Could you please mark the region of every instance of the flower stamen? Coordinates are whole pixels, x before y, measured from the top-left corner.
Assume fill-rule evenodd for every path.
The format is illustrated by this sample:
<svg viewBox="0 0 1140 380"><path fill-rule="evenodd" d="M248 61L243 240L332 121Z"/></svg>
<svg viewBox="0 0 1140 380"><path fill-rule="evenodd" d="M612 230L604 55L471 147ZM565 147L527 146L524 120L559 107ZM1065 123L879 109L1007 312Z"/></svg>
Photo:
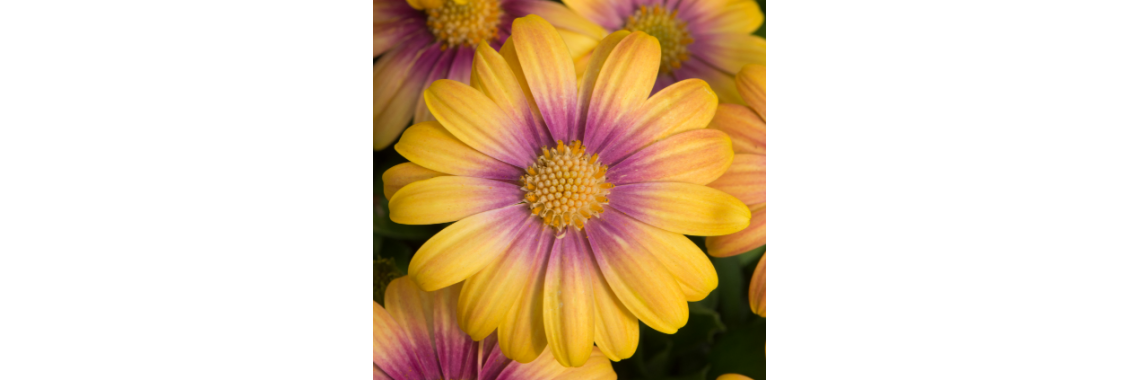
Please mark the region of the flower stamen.
<svg viewBox="0 0 1140 380"><path fill-rule="evenodd" d="M659 5L648 6L643 5L628 17L624 29L631 31L641 31L657 38L661 46L661 72L668 73L680 68L682 63L689 59L688 45L694 42L687 28L687 23L676 18L677 11L668 12Z"/></svg>
<svg viewBox="0 0 1140 380"><path fill-rule="evenodd" d="M533 164L527 168L526 173L521 179L523 190L527 192L523 199L530 205L532 214L542 218L543 223L551 227L562 237L565 233L565 228L572 225L580 231L589 219L597 216L603 212L603 205L608 204L607 196L614 185L606 181L605 174L607 167L597 162L597 153L589 157L580 141L574 140L568 146L560 139L554 149L542 148L543 154L537 158Z"/></svg>
<svg viewBox="0 0 1140 380"><path fill-rule="evenodd" d="M463 46L476 47L480 42L493 40L498 34L498 26L503 12L498 0L470 0L465 4L461 5L452 0L445 0L442 7L426 9L428 28L444 50L455 47Z"/></svg>

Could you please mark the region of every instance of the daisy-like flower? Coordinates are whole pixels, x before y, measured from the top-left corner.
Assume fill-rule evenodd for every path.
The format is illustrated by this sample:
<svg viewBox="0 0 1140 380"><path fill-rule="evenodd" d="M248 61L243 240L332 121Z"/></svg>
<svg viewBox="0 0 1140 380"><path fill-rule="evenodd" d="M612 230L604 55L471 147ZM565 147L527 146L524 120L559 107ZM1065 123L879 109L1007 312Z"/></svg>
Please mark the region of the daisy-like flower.
<svg viewBox="0 0 1140 380"><path fill-rule="evenodd" d="M374 379L415 380L544 380L563 379L612 380L617 378L609 361L597 349L593 352L585 365L579 368L565 368L554 360L548 350L530 363L517 363L504 357L494 338L475 343L459 329L456 320L456 308L460 290L458 285L428 293L418 289L406 276L397 279L389 284L385 293L384 307L374 302L373 314L374 326Z"/></svg>
<svg viewBox="0 0 1140 380"><path fill-rule="evenodd" d="M726 171L733 157L730 138L722 131L705 129L717 106L716 95L703 80L684 80L649 97L657 73L660 48L656 38L640 32L619 31L604 38L578 82L570 50L551 24L534 15L514 20L513 34L498 53L485 43L478 47L470 86L449 80L436 81L425 93L426 104L438 120L412 125L394 148L411 161L388 170L382 175L393 221L405 224L432 224L456 221L426 242L411 259L409 275L424 290L440 289L465 280L459 299L459 325L478 342L497 329L500 348L507 357L524 363L533 360L549 345L554 357L565 366L582 366L590 356L594 342L611 361L631 357L638 343L638 320L659 331L673 333L688 321L688 302L702 299L718 285L715 270L704 253L684 235L726 235L746 228L751 214L741 201L724 192L704 186Z"/></svg>
<svg viewBox="0 0 1140 380"><path fill-rule="evenodd" d="M752 378L745 376L737 374L726 374L718 376L716 380L753 380Z"/></svg>
<svg viewBox="0 0 1140 380"><path fill-rule="evenodd" d="M374 0L374 57L384 54L374 66L374 149L383 149L392 143L414 117L415 122L430 120L431 116L423 101L422 93L433 81L445 78L468 83L476 46L484 41L497 49L510 34L511 20L531 13L549 18L568 42L573 57L583 60L588 59L589 53L605 35L605 31L558 3L542 0Z"/></svg>
<svg viewBox="0 0 1140 380"><path fill-rule="evenodd" d="M645 32L659 39L662 49L659 74L654 89L659 90L684 79L697 78L707 81L724 102L740 104L744 101L733 86L733 74L749 63L765 64L766 43L763 38L751 35L762 25L764 18L755 0L564 0L566 6L608 31L624 30Z"/></svg>
<svg viewBox="0 0 1140 380"><path fill-rule="evenodd" d="M711 237L706 240L709 255L716 257L729 257L766 245L765 150L766 117L765 102L765 66L752 64L744 67L737 75L735 81L748 106L721 104L708 128L723 131L732 137L735 154L732 164L724 175L707 185L733 195L747 204L752 214L750 224L746 229L730 235Z"/></svg>

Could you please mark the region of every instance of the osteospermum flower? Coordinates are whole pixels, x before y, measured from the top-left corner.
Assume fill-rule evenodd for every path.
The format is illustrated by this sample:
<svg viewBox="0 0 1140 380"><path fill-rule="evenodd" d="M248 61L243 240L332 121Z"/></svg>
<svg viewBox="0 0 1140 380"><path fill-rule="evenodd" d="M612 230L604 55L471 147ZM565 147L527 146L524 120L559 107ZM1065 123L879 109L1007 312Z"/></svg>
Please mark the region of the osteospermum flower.
<svg viewBox="0 0 1140 380"><path fill-rule="evenodd" d="M529 363L549 344L555 358L564 365L580 366L589 358L594 342L611 361L631 357L638 343L638 320L659 331L673 333L688 321L688 302L702 299L718 284L714 268L701 250L682 234L707 236L733 233L747 226L750 215L746 205L728 194L705 186L726 171L732 159L731 141L724 132L705 128L716 109L716 96L703 80L684 80L649 97L657 73L660 48L656 38L640 32L619 31L603 39L578 84L570 51L553 27L537 15L514 20L513 34L498 53L485 43L477 49L471 87L452 80L438 80L424 93L427 105L437 119L409 127L394 148L412 162L398 165L382 175L393 221L406 224L432 224L456 221L422 245L408 267L411 278L424 290L440 289L465 280L459 299L459 325L477 341L497 330L500 347L508 358Z"/></svg>
<svg viewBox="0 0 1140 380"><path fill-rule="evenodd" d="M656 91L684 79L697 78L705 80L718 94L722 102L741 104L743 101L733 85L733 74L749 63L765 64L766 43L763 38L751 35L762 25L764 18L755 0L563 0L569 8L608 31L624 30L645 32L659 39L662 47L659 72L655 86Z"/></svg>
<svg viewBox="0 0 1140 380"><path fill-rule="evenodd" d="M383 307L374 302L373 314L374 326L374 379L417 380L542 380L565 379L610 380L618 378L609 361L597 349L592 352L585 366L578 368L565 368L554 360L548 350L532 362L525 364L511 361L503 356L494 338L475 343L459 329L456 320L456 308L460 290L458 284L429 294L419 289L405 276L392 281L387 288Z"/></svg>
<svg viewBox="0 0 1140 380"><path fill-rule="evenodd" d="M730 235L711 237L706 240L709 254L715 257L729 257L766 245L766 212L765 189L766 161L765 150L766 144L765 67L761 65L746 65L736 77L737 86L749 107L732 104L721 104L708 128L724 131L732 137L735 154L732 164L724 175L707 185L733 195L747 204L752 214L750 224L746 229Z"/></svg>
<svg viewBox="0 0 1140 380"><path fill-rule="evenodd" d="M413 117L417 123L431 118L422 98L423 91L435 80L446 78L468 84L475 48L480 43L485 42L498 49L509 34L511 19L533 13L549 18L568 41L573 56L582 60L606 33L601 27L592 24L557 2L538 0L374 0L374 56L384 55L374 66L374 149L382 149L392 143Z"/></svg>

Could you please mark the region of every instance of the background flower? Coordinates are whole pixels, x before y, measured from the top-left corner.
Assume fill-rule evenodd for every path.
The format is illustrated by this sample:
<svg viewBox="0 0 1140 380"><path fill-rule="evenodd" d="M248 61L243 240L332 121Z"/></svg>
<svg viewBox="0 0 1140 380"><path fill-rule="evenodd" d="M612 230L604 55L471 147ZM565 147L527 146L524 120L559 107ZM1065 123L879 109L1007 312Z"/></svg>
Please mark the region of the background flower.
<svg viewBox="0 0 1140 380"><path fill-rule="evenodd" d="M764 22L763 14L756 1L750 0L564 0L567 7L610 32L618 30L643 31L659 39L662 46L661 67L654 88L655 92L681 80L696 78L704 80L717 92L721 102L741 104L743 100L733 85L733 75L746 64L755 63L764 64L766 45L764 38L752 35Z"/></svg>
<svg viewBox="0 0 1140 380"><path fill-rule="evenodd" d="M761 65L746 65L736 77L737 86L749 107L732 104L720 104L709 128L723 131L732 137L735 154L732 164L724 175L708 185L726 192L740 199L748 205L752 214L750 225L745 229L732 235L709 237L706 242L710 255L717 257L732 256L766 245L766 180L766 146L765 67Z"/></svg>
<svg viewBox="0 0 1140 380"><path fill-rule="evenodd" d="M390 196L391 220L407 224L431 224L459 220L427 241L410 261L409 275L424 290L439 289L467 279L459 299L459 325L478 341L497 329L505 356L527 363L549 343L556 359L566 366L585 364L594 342L611 360L630 358L637 346L638 320L659 331L673 333L689 319L687 301L702 300L718 284L714 268L699 248L684 235L721 235L736 232L749 224L747 206L726 193L702 186L724 173L732 159L731 142L723 131L704 129L716 108L716 97L702 80L683 81L649 98L658 66L659 44L649 34L618 31L602 40L579 85L569 50L551 25L535 15L514 20L514 32L499 54L484 43L478 49L472 87L448 80L436 81L426 92L426 103L438 120L411 126L394 148L413 163L391 168L383 177L404 185Z"/></svg>
<svg viewBox="0 0 1140 380"><path fill-rule="evenodd" d="M432 118L423 101L422 93L434 80L447 78L468 84L475 48L481 42L485 42L497 49L510 34L511 19L529 14L536 14L548 17L568 42L573 57L583 59L605 34L604 30L570 11L564 6L553 1L537 0L374 0L374 57L384 54L374 65L374 149L381 149L390 145L413 119L418 123Z"/></svg>
<svg viewBox="0 0 1140 380"><path fill-rule="evenodd" d="M459 330L456 321L456 305L459 293L458 285L430 293L420 290L405 276L391 282L387 287L384 307L374 302L373 314L374 326L374 379L416 380L435 379L529 380L567 379L602 380L617 379L610 362L596 349L586 364L579 368L566 368L554 361L548 350L530 363L525 364L511 361L503 356L494 338L476 342Z"/></svg>

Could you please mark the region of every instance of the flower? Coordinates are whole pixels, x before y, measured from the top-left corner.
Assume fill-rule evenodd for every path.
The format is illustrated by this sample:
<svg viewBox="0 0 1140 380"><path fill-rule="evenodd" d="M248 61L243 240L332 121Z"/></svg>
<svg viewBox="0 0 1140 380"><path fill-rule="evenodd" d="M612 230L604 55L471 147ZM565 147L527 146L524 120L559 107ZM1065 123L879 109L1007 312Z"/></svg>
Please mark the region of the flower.
<svg viewBox="0 0 1140 380"><path fill-rule="evenodd" d="M723 131L732 137L735 154L732 164L724 175L707 185L733 195L748 205L752 213L751 223L746 229L730 235L710 237L706 241L709 254L715 257L733 256L766 245L766 227L765 176L766 172L765 139L766 122L765 97L765 65L746 65L736 77L736 84L749 107L732 104L721 104L708 128Z"/></svg>
<svg viewBox="0 0 1140 380"><path fill-rule="evenodd" d="M763 317L766 317L766 293L765 289L766 285L765 273L766 269L766 251L754 271L749 288L749 302L753 312Z"/></svg>
<svg viewBox="0 0 1140 380"><path fill-rule="evenodd" d="M659 90L679 81L692 78L704 79L718 93L720 101L738 104L744 103L732 82L733 74L749 63L765 64L766 42L763 38L751 35L762 25L764 18L755 0L563 0L567 7L608 31L624 30L645 32L659 39L662 46L661 67L654 90Z"/></svg>
<svg viewBox="0 0 1140 380"><path fill-rule="evenodd" d="M510 33L510 20L529 14L535 14L547 17L566 38L574 57L587 61L589 52L605 35L605 31L558 3L538 0L374 0L374 57L384 54L374 66L374 149L383 149L394 141L413 118L418 123L432 118L424 103L422 93L433 81L445 78L468 83L476 46L483 41L498 49Z"/></svg>
<svg viewBox="0 0 1140 380"><path fill-rule="evenodd" d="M737 374L726 374L718 376L716 380L753 380L752 378L745 376Z"/></svg>
<svg viewBox="0 0 1140 380"><path fill-rule="evenodd" d="M649 97L657 73L660 48L656 39L642 32L617 31L603 39L579 82L568 47L552 25L534 15L514 20L513 34L498 53L485 43L477 48L471 87L452 80L435 81L425 93L426 104L437 119L409 127L394 149L411 161L391 168L382 175L393 221L405 224L432 224L456 221L426 242L410 260L409 277L424 290L440 289L465 280L459 299L459 325L478 342L498 329L498 341L505 356L524 363L532 360L549 344L556 359L565 366L583 366L594 342L611 361L629 358L638 342L638 320L659 331L673 333L688 321L688 302L703 299L717 284L716 272L705 254L683 234L706 236L730 234L746 227L751 214L743 203L728 194L705 186L728 169L733 154L727 133L705 128L716 110L716 95L704 81L694 79L680 82Z"/></svg>
<svg viewBox="0 0 1140 380"><path fill-rule="evenodd" d="M374 301L373 316L374 379L419 380L451 379L510 380L551 380L557 378L567 379L610 380L617 378L611 364L598 350L594 350L586 364L579 368L565 368L552 359L549 350L530 363L513 362L503 356L493 337L476 343L459 330L456 320L456 307L460 290L460 284L429 293L420 290L405 276L390 283L385 294L385 306L381 306Z"/></svg>

